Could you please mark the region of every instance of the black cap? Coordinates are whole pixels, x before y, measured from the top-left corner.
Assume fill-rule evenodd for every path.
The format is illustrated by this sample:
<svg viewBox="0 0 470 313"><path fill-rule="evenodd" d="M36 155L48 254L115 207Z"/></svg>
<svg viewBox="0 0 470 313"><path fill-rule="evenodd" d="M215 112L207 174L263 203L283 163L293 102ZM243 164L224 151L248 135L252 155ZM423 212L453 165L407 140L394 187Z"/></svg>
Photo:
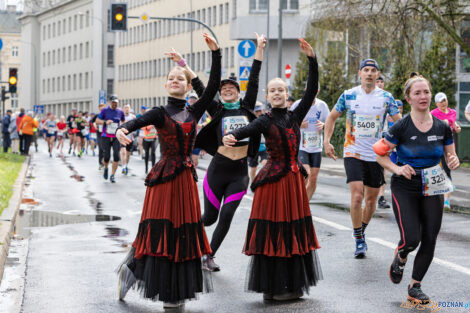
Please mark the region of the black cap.
<svg viewBox="0 0 470 313"><path fill-rule="evenodd" d="M381 75L375 80L379 80L384 81L384 79L382 75Z"/></svg>
<svg viewBox="0 0 470 313"><path fill-rule="evenodd" d="M118 98L117 95L111 95L109 98L110 101L114 101L119 99Z"/></svg>
<svg viewBox="0 0 470 313"><path fill-rule="evenodd" d="M231 84L235 86L240 93L240 87L235 76L231 76L225 79L221 80L220 85L220 89L223 85L227 84Z"/></svg>
<svg viewBox="0 0 470 313"><path fill-rule="evenodd" d="M287 100L288 101L290 101L295 102L296 100L291 96L289 96Z"/></svg>

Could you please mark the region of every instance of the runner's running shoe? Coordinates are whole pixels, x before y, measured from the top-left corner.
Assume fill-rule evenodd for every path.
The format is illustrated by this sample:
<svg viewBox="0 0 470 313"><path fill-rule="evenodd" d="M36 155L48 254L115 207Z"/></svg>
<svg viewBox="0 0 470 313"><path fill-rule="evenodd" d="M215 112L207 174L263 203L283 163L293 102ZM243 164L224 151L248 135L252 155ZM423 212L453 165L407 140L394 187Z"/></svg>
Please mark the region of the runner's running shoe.
<svg viewBox="0 0 470 313"><path fill-rule="evenodd" d="M105 168L103 173L103 177L106 181L108 178L108 168Z"/></svg>
<svg viewBox="0 0 470 313"><path fill-rule="evenodd" d="M110 181L111 183L115 183L115 178L114 174L111 174L110 177Z"/></svg>
<svg viewBox="0 0 470 313"><path fill-rule="evenodd" d="M202 259L202 266L203 270L209 271L212 272L220 271L220 267L213 261L214 257L209 255L204 255Z"/></svg>
<svg viewBox="0 0 470 313"><path fill-rule="evenodd" d="M421 290L421 284L419 283L415 283L412 287L408 286L408 295L407 300L412 301L422 304L426 304L430 303L430 300L428 296Z"/></svg>
<svg viewBox="0 0 470 313"><path fill-rule="evenodd" d="M378 207L382 209L386 209L391 207L390 206L389 204L383 196L381 196L378 201Z"/></svg>
<svg viewBox="0 0 470 313"><path fill-rule="evenodd" d="M355 239L356 243L355 259L356 258L364 258L367 250L367 245L364 238L360 239Z"/></svg>
<svg viewBox="0 0 470 313"><path fill-rule="evenodd" d="M403 275L404 270L406 263L407 262L401 262L399 256L398 252L398 248L396 248L394 258L392 263L389 269L389 276L391 280L394 284L398 284L401 282Z"/></svg>

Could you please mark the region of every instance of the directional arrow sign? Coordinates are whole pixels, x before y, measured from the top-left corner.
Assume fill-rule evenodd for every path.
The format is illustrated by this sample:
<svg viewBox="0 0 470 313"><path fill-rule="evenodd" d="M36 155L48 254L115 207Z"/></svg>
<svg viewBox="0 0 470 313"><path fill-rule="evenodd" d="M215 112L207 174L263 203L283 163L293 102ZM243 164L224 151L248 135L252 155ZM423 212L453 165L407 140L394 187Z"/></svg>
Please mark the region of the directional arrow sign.
<svg viewBox="0 0 470 313"><path fill-rule="evenodd" d="M250 40L243 40L245 41L241 41L238 46L238 51L239 55L243 58L249 58L255 54L256 48L255 44Z"/></svg>
<svg viewBox="0 0 470 313"><path fill-rule="evenodd" d="M250 74L251 68L251 67L244 66L240 66L239 71L239 79L241 80L248 79Z"/></svg>

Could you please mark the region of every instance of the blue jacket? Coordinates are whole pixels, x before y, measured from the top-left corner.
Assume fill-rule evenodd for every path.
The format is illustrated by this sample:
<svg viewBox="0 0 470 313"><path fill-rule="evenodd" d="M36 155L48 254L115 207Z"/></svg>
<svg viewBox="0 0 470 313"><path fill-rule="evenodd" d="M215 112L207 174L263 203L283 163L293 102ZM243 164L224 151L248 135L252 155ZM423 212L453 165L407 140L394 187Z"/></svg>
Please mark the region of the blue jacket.
<svg viewBox="0 0 470 313"><path fill-rule="evenodd" d="M2 132L5 133L9 133L9 127L11 120L10 116L7 114L4 118L2 122Z"/></svg>

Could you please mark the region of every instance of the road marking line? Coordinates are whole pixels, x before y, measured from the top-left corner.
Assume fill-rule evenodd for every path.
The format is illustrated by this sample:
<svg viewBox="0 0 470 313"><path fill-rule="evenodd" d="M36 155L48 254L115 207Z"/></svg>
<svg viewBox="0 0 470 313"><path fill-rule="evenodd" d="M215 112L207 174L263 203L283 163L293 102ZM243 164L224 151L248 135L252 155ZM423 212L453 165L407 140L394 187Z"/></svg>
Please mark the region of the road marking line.
<svg viewBox="0 0 470 313"><path fill-rule="evenodd" d="M352 229L336 223L334 222L329 221L325 219L314 216L312 216L312 218L313 220L329 226L330 226L339 230L352 230Z"/></svg>
<svg viewBox="0 0 470 313"><path fill-rule="evenodd" d="M434 257L433 260L436 264L439 264L449 269L468 275L470 275L470 269L452 262L446 261L436 257ZM336 223L318 217L312 216L313 220L326 225L330 226L339 230L347 230L351 231L352 229ZM374 242L386 247L390 248L394 250L397 246L397 244L379 238L373 237L368 237L367 240ZM416 251L414 251L409 254L416 256Z"/></svg>

